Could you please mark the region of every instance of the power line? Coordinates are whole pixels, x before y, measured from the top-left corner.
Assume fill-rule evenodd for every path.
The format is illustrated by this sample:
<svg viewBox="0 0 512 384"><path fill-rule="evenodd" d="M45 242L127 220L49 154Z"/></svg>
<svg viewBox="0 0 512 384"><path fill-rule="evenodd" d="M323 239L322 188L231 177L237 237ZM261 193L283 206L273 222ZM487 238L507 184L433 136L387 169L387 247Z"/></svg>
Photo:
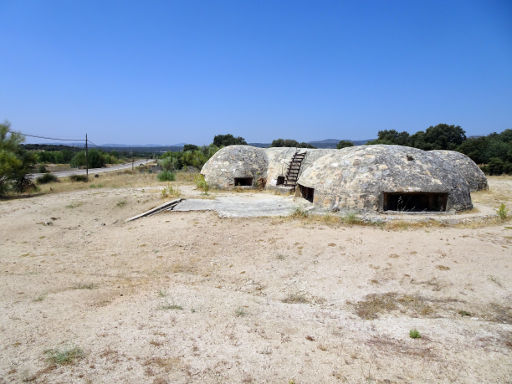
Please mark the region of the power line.
<svg viewBox="0 0 512 384"><path fill-rule="evenodd" d="M101 146L96 144L89 139L88 138L88 142L93 145L97 147L101 147Z"/></svg>
<svg viewBox="0 0 512 384"><path fill-rule="evenodd" d="M25 136L44 139L50 140L63 141L71 141L78 142L76 141L85 142L85 140L83 139L71 139L53 138L35 135L27 134L22 132L16 131L12 131L21 134Z"/></svg>

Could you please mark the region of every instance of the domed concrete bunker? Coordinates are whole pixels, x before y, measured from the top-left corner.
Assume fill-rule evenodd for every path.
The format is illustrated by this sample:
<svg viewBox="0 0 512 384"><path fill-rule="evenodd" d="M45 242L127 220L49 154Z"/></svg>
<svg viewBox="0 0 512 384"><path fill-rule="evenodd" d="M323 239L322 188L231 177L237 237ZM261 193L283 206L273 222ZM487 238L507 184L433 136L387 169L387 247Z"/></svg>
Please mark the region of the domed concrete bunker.
<svg viewBox="0 0 512 384"><path fill-rule="evenodd" d="M235 145L222 148L209 159L202 168L201 173L209 185L221 189L229 189L235 187L250 187L265 184L268 162L267 156L264 149L245 145Z"/></svg>
<svg viewBox="0 0 512 384"><path fill-rule="evenodd" d="M228 189L238 186L250 187L263 186L267 189L295 190L295 194L308 200L316 206L332 210L423 212L463 211L472 208L470 193L471 188L467 178L459 171L456 163L433 151L426 151L409 147L390 145L367 145L340 149L269 148L265 149L248 146L231 146L221 149L205 164L201 172L209 184L218 188ZM478 175L479 185L486 185L485 176Z"/></svg>
<svg viewBox="0 0 512 384"><path fill-rule="evenodd" d="M431 153L410 147L382 145L371 145L346 148L321 157L301 175L298 181L298 188L296 193L317 205L333 210L367 210L413 212L459 210L472 209L469 185L452 164Z"/></svg>

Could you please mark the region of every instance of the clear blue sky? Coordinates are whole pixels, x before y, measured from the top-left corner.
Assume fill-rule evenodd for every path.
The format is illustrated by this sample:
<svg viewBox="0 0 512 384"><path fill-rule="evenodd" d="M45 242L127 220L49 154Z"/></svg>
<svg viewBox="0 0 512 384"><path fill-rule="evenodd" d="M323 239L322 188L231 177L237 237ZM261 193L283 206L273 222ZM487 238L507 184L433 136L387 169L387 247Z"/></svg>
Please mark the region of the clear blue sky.
<svg viewBox="0 0 512 384"><path fill-rule="evenodd" d="M267 142L279 137L305 141L329 138L363 139L376 137L379 129L394 129L412 132L440 123L461 125L469 136L512 128L512 1L426 1L418 0L396 1L251 1L247 0L219 1L106 1L0 0L1 31L0 36L0 120L9 119L14 130L60 137L82 137L86 131L95 143L158 144L190 143L207 144L218 132L244 136L249 142Z"/></svg>

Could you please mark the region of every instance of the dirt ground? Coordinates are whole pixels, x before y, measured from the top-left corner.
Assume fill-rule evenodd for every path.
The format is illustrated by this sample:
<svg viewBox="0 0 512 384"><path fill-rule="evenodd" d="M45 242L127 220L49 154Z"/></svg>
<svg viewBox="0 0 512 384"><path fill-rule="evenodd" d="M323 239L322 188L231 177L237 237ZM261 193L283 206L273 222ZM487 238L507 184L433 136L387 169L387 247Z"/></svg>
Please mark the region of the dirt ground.
<svg viewBox="0 0 512 384"><path fill-rule="evenodd" d="M365 226L296 218L220 218L212 212L168 212L128 223L123 220L163 202L159 189L124 186L117 188L88 188L0 202L0 383L296 383L512 383L512 223L506 222L475 226L431 226L399 227ZM503 201L512 209L512 178L490 178L491 191L474 194L474 200L484 207L495 209ZM185 194L198 195L191 186L182 188ZM418 330L421 338L410 338L410 330Z"/></svg>

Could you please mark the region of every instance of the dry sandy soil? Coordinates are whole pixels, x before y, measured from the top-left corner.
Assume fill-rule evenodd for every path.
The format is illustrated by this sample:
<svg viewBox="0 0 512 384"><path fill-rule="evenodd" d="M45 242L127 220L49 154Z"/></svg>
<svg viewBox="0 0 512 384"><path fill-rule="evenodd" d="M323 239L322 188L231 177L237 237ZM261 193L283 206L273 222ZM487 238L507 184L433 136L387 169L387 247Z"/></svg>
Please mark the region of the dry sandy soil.
<svg viewBox="0 0 512 384"><path fill-rule="evenodd" d="M286 383L512 383L512 226L508 222L466 227L415 227L390 230L385 227L348 225L318 220L283 218L220 219L212 212L168 212L128 223L123 220L162 202L158 190L127 187L63 192L16 200L0 201L0 383ZM490 192L476 194L474 199L493 208L512 196L512 178L492 178ZM423 337L415 339L408 337L411 329L417 329Z"/></svg>

